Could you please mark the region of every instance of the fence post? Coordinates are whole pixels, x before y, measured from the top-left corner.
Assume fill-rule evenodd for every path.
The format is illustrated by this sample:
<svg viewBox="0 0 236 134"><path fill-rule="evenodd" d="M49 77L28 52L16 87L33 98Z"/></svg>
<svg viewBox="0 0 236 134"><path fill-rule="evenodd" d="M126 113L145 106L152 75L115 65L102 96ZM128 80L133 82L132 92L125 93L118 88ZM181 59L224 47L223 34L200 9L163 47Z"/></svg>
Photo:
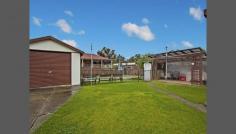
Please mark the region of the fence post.
<svg viewBox="0 0 236 134"><path fill-rule="evenodd" d="M140 69L138 67L138 83L139 81Z"/></svg>

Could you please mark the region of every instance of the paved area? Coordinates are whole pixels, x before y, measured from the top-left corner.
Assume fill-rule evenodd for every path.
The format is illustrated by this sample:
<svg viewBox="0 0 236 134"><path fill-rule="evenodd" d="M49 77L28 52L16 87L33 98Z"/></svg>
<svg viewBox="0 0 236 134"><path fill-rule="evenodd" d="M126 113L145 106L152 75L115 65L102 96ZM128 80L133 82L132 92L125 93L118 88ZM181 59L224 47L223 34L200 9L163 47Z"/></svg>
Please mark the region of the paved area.
<svg viewBox="0 0 236 134"><path fill-rule="evenodd" d="M152 88L156 89L157 92L168 95L168 96L181 102L181 103L186 104L186 105L202 112L206 113L207 111L206 106L202 104L197 104L187 100L175 94L171 93L167 91L165 91L161 89L160 89L153 83L149 83L149 84Z"/></svg>
<svg viewBox="0 0 236 134"><path fill-rule="evenodd" d="M52 88L38 89L34 89L30 91L30 128L31 132L36 128L40 126L42 122L46 120L49 116L52 113L60 106L72 95L77 91L78 91L80 87L78 86L74 86L70 87L60 87Z"/></svg>

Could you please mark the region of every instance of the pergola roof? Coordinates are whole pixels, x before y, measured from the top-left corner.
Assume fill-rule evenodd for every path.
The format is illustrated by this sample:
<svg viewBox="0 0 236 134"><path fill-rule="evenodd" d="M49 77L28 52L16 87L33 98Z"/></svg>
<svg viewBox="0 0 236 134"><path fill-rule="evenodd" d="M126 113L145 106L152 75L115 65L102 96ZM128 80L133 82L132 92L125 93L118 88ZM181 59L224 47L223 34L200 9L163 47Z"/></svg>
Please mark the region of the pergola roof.
<svg viewBox="0 0 236 134"><path fill-rule="evenodd" d="M185 56L197 54L201 54L202 53L205 57L206 55L206 51L203 49L199 47L195 48L187 49L172 51L167 52L168 57L172 57ZM166 53L161 53L157 54L154 54L149 57L153 58L158 58L165 57L166 55Z"/></svg>

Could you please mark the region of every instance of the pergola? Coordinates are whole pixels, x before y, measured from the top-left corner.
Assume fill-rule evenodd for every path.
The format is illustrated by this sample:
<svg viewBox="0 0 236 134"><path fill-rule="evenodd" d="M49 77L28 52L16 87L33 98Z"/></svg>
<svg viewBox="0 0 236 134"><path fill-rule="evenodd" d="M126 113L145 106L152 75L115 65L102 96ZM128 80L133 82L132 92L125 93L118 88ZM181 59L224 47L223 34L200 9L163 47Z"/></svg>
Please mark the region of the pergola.
<svg viewBox="0 0 236 134"><path fill-rule="evenodd" d="M206 55L207 57L206 51L199 47L195 48L181 50L171 51L167 52L167 65L168 63L179 62L190 62L192 66L191 67L191 82L196 83L202 83L202 70L203 66L202 65L202 61L206 60ZM166 64L166 53L162 53L158 54L154 54L149 57L152 59L152 75L153 79L160 79L160 70L164 70L166 69L162 66Z"/></svg>

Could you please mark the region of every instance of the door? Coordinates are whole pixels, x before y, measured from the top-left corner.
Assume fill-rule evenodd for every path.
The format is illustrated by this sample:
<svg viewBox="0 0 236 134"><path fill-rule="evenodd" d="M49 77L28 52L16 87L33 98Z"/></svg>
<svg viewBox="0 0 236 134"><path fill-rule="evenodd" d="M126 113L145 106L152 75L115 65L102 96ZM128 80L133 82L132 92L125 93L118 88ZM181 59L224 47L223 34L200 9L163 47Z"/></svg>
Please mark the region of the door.
<svg viewBox="0 0 236 134"><path fill-rule="evenodd" d="M38 51L30 50L30 88L34 88L52 86L66 85L70 85L71 83L71 53L60 52L42 51Z"/></svg>

